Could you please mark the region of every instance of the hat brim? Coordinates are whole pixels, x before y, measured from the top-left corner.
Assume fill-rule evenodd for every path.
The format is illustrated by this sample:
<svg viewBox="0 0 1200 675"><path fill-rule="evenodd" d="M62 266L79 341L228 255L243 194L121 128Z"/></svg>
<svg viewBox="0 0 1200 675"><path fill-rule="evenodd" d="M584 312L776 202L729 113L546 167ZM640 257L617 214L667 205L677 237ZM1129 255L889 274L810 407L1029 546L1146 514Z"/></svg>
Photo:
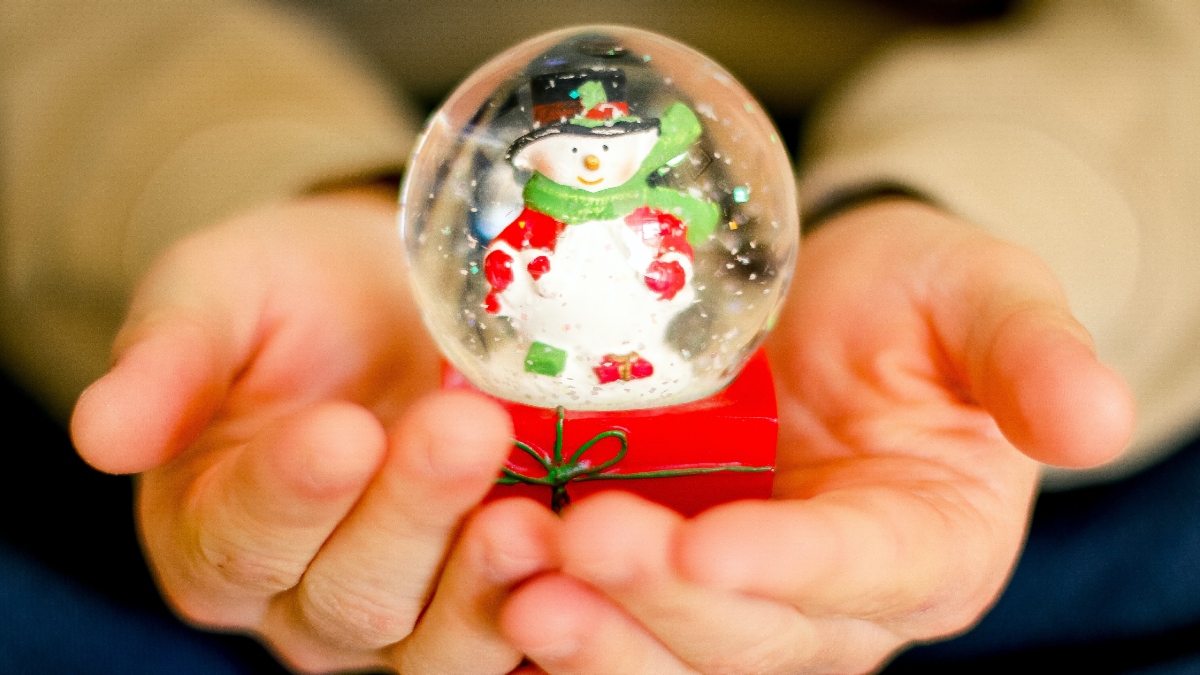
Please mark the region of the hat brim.
<svg viewBox="0 0 1200 675"><path fill-rule="evenodd" d="M659 130L659 120L651 118L634 121L617 121L610 125L585 126L576 124L566 123L547 125L537 128L516 139L508 149L505 158L511 162L516 155L528 146L542 139L563 135L573 135L597 137L615 137L650 130Z"/></svg>

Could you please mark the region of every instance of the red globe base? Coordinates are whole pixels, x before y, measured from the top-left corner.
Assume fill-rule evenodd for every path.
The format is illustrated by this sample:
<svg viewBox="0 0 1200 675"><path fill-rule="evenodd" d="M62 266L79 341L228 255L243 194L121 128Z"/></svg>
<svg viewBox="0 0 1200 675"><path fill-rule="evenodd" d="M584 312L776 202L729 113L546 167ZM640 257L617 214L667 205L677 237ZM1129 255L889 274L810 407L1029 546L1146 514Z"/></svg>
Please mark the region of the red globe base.
<svg viewBox="0 0 1200 675"><path fill-rule="evenodd" d="M557 512L574 500L601 490L614 489L629 491L690 516L717 504L740 499L769 498L772 486L778 428L773 380L764 351L759 350L729 387L705 399L662 408L624 411L581 411L538 408L495 398L512 416L515 434L513 451L485 502L508 496L527 496L544 503ZM442 387L450 389L475 389L459 372L447 364Z"/></svg>

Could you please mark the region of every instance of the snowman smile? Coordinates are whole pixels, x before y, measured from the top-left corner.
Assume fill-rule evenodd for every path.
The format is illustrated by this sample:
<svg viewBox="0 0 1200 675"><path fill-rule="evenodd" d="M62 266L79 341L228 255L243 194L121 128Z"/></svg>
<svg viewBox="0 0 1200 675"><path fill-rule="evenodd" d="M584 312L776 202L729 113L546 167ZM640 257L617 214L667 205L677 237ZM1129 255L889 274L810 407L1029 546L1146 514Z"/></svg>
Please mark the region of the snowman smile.
<svg viewBox="0 0 1200 675"><path fill-rule="evenodd" d="M577 176L577 180L582 183L586 185L596 185L602 182L604 179L602 176L594 180L587 180L581 176Z"/></svg>

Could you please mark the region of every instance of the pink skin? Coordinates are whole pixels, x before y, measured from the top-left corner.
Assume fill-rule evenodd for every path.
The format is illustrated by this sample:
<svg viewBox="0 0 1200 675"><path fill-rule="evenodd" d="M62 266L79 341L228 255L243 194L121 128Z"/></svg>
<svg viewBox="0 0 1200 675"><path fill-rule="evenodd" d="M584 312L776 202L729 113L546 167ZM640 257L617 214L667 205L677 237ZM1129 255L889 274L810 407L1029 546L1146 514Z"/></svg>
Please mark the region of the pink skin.
<svg viewBox="0 0 1200 675"><path fill-rule="evenodd" d="M137 515L148 557L167 600L187 619L202 626L251 632L296 670L316 673L380 666L406 672L509 673L528 655L547 673L844 673L869 671L905 643L954 633L975 621L999 591L1020 546L1040 460L1070 466L1091 466L1119 454L1132 431L1133 405L1122 381L1096 361L1086 332L1071 318L1059 286L1036 258L926 206L898 200L865 205L824 224L804 245L796 284L769 344L780 402L781 430L776 500L728 504L689 520L620 492L580 501L560 520L528 501L508 500L477 508L509 446L509 423L499 408L481 397L437 392L438 359L409 298L391 196L360 193L317 197L249 213L182 242L160 260L142 285L116 345L116 366L80 398L71 426L81 456L102 470L140 473Z"/></svg>
<svg viewBox="0 0 1200 675"><path fill-rule="evenodd" d="M147 556L166 600L186 619L200 626L253 633L296 671L323 672L382 667L412 672L507 673L521 663L521 653L501 638L495 623L501 600L519 580L553 566L554 517L529 502L501 502L477 509L509 447L510 423L501 408L477 395L437 392L439 360L407 292L402 250L394 233L395 197L365 193L320 196L247 214L183 241L161 259L142 284L116 346L116 366L79 398L71 429L81 455L100 470L141 473L136 512Z"/></svg>
<svg viewBox="0 0 1200 675"><path fill-rule="evenodd" d="M727 504L687 521L659 506L616 491L577 502L565 513L560 543L562 571L540 576L517 590L501 615L503 633L549 674L564 675L611 673L868 673L907 643L954 634L978 619L1001 589L1021 544L1037 479L1037 460L1068 466L1090 466L1109 460L1124 448L1133 429L1133 401L1121 380L1096 360L1088 335L1067 311L1065 297L1049 272L1035 257L923 205L892 199L863 206L827 222L805 243L793 291L769 344L779 394L781 430L775 500Z"/></svg>

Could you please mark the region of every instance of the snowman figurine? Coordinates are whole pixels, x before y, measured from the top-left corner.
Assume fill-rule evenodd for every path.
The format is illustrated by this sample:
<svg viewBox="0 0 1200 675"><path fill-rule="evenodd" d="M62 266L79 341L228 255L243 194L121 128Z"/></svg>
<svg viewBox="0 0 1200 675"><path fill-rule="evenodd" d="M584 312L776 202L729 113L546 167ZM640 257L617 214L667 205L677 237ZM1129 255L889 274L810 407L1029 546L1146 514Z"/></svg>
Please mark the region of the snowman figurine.
<svg viewBox="0 0 1200 675"><path fill-rule="evenodd" d="M545 75L531 79L533 130L513 142L506 157L516 169L533 173L523 189L524 211L489 244L484 256L484 272L490 288L483 305L487 313L507 318L523 339L522 378L542 378L528 388L565 395L574 402L585 396L590 407L619 407L633 399L635 408L684 394L692 378L690 366L665 338L671 320L695 301L693 283L693 247L709 239L720 213L716 204L699 197L648 183L648 178L678 163L703 131L695 114L682 103L670 104L658 119L631 116L625 93L625 73L611 67Z"/></svg>

